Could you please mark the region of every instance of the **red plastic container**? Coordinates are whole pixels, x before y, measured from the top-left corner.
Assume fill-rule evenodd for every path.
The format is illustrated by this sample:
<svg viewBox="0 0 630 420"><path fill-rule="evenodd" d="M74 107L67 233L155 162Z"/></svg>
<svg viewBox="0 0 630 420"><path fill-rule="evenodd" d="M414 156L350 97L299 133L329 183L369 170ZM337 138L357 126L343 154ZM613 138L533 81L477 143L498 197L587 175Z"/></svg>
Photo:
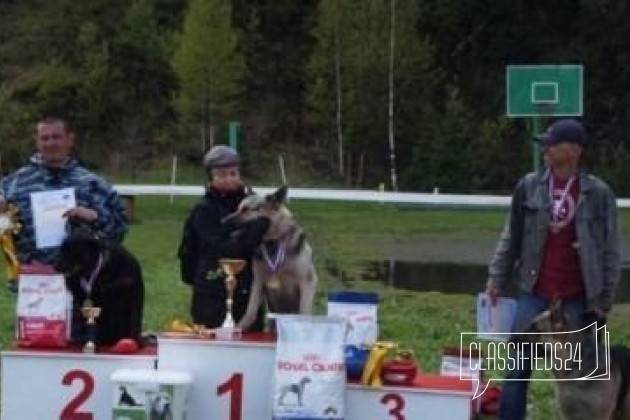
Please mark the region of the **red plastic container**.
<svg viewBox="0 0 630 420"><path fill-rule="evenodd" d="M399 356L393 359L384 361L382 366L381 377L385 385L411 385L413 382L418 372L418 367L416 362L412 356L408 354L409 355Z"/></svg>

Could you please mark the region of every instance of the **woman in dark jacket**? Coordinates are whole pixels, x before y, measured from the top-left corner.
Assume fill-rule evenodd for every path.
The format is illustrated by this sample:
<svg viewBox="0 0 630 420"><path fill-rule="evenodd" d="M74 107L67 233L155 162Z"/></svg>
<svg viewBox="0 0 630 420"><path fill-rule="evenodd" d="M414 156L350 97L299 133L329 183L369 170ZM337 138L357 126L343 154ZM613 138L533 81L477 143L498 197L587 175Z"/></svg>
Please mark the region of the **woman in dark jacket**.
<svg viewBox="0 0 630 420"><path fill-rule="evenodd" d="M204 166L207 170L209 179L205 196L195 205L186 221L178 254L180 261L182 280L192 285L192 297L191 314L194 322L210 328L221 327L226 314L226 298L225 275L221 270L217 260L224 258L237 258L246 260L248 263L241 273L237 275L237 284L234 293L232 314L236 322L242 317L247 306L252 279L250 260L254 250L260 243L269 223L268 219L260 219L240 226L222 222L223 218L235 211L239 203L248 194L240 178L240 156L235 150L226 146L220 145L212 148L204 157ZM250 330L261 331L264 326L264 314L262 310Z"/></svg>

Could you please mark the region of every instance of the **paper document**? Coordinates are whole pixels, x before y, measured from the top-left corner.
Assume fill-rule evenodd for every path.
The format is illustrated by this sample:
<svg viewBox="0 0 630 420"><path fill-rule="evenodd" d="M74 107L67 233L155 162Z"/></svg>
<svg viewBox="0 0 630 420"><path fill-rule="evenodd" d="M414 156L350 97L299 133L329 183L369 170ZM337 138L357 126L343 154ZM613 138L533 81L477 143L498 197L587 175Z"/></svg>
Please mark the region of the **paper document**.
<svg viewBox="0 0 630 420"><path fill-rule="evenodd" d="M66 218L62 215L69 209L76 207L75 191L73 187L63 189L31 193L30 197L33 216L36 244L37 249L59 246L66 236Z"/></svg>
<svg viewBox="0 0 630 420"><path fill-rule="evenodd" d="M463 357L452 355L443 355L442 358L440 374L443 376L455 376L470 377L478 380L480 375L481 362L479 358L468 355L463 355Z"/></svg>
<svg viewBox="0 0 630 420"><path fill-rule="evenodd" d="M512 328L517 306L516 300L510 298L500 297L497 300L496 305L491 305L491 300L489 295L485 293L479 293L477 301L477 332L480 338L491 339L505 341L510 337L506 335L495 334L497 333L510 333Z"/></svg>

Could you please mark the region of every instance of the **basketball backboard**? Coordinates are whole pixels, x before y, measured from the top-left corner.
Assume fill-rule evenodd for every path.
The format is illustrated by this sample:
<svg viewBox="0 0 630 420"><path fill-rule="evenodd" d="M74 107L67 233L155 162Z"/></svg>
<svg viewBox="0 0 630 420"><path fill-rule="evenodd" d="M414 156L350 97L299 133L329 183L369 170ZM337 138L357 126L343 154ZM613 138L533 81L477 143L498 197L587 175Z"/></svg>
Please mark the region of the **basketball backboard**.
<svg viewBox="0 0 630 420"><path fill-rule="evenodd" d="M583 116L583 65L515 65L506 67L506 99L507 116L512 117L557 116Z"/></svg>

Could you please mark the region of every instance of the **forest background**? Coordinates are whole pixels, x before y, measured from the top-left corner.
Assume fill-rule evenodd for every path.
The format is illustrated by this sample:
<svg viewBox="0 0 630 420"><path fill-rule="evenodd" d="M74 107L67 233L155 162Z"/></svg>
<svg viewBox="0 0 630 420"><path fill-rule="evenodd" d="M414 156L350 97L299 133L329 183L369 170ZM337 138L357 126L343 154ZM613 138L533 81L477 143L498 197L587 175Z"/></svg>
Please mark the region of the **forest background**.
<svg viewBox="0 0 630 420"><path fill-rule="evenodd" d="M80 136L80 154L89 167L137 179L144 171L167 165L173 155L198 166L202 153L212 144L226 142L229 121L240 123L240 148L248 161L245 170L262 174L274 167L281 153L291 174L299 172L318 182L371 188L384 181L390 190L390 139L394 141L397 186L400 190L421 191L437 187L446 192L508 192L522 173L532 168L529 121L505 116L505 68L512 64L582 64L584 68L584 121L590 136L587 165L610 183L619 196L630 196L630 3L620 0L517 0L506 2L485 0L227 0L0 0L0 150L4 174L22 164L32 151L33 122L44 113L70 118ZM392 136L389 130L390 76L393 89Z"/></svg>

